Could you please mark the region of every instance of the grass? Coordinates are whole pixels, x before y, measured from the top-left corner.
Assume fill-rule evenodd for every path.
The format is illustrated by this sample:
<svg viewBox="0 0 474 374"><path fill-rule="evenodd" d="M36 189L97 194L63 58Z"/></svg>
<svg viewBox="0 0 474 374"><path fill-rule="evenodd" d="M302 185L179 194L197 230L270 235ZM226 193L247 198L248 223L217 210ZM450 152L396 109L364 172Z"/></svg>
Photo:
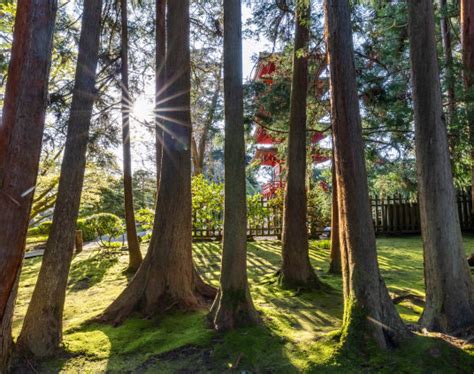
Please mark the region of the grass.
<svg viewBox="0 0 474 374"><path fill-rule="evenodd" d="M119 327L87 323L88 319L98 314L121 292L128 280L124 272L127 260L126 252L115 256L103 255L98 252L83 252L74 259L69 283L64 316L64 349L61 355L50 360L34 364L38 372L120 373L125 372L163 373L188 372L253 372L257 373L328 372L340 373L361 372L438 373L461 372L472 373L474 369L474 349L471 345L462 350L430 336L417 336L401 348L392 352L383 352L373 349L368 355L351 357L340 353L334 336L341 323L343 309L340 278L326 274L328 263L328 247L326 242L311 242L311 260L321 279L332 287L329 291L302 293L280 289L275 283L274 275L280 264L280 243L273 241L249 242L249 277L254 301L263 321L262 325L219 335L206 327L206 311L187 314L176 313L151 320L132 318ZM421 241L419 237L378 238L378 253L382 273L393 296L412 294L423 297L423 274ZM25 260L21 279L14 324L14 335L18 334L36 279L41 259ZM196 243L194 247L196 265L208 282L217 285L220 265L220 246L216 243ZM415 322L423 309L408 300L396 306L406 322ZM465 237L466 251L473 252L474 237Z"/></svg>

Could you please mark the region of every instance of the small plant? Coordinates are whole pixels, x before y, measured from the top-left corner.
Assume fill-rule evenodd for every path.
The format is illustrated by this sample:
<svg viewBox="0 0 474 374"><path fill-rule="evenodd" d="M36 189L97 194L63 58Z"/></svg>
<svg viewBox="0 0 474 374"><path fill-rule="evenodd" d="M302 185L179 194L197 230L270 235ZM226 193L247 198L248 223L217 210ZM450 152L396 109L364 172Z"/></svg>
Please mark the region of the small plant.
<svg viewBox="0 0 474 374"><path fill-rule="evenodd" d="M108 213L99 213L78 221L78 229L82 230L84 239L89 240L97 239L101 247L113 247L112 242L124 233L124 225L122 219L115 215Z"/></svg>
<svg viewBox="0 0 474 374"><path fill-rule="evenodd" d="M155 214L151 209L147 208L142 208L144 209L137 210L135 216L136 222L142 231L148 231L152 229L154 221Z"/></svg>

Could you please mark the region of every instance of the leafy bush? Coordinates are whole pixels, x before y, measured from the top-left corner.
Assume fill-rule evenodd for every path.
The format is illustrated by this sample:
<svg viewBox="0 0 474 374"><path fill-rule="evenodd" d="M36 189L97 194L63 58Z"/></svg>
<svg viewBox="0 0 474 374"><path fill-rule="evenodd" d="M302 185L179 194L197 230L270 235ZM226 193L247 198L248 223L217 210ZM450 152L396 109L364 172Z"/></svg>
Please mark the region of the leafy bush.
<svg viewBox="0 0 474 374"><path fill-rule="evenodd" d="M39 231L38 227L32 227L28 229L28 234L26 235L31 236L36 236L41 235Z"/></svg>
<svg viewBox="0 0 474 374"><path fill-rule="evenodd" d="M49 235L50 229L51 231L52 221L45 221L38 225L37 228L38 234L43 235Z"/></svg>
<svg viewBox="0 0 474 374"><path fill-rule="evenodd" d="M308 195L308 217L311 224L313 226L316 228L322 228L327 227L331 225L332 194L331 192L326 190L319 184L312 189L310 191Z"/></svg>
<svg viewBox="0 0 474 374"><path fill-rule="evenodd" d="M142 209L140 209L136 211L135 217L137 225L139 225L142 230L145 231L151 230L153 226L155 213L150 209L146 208Z"/></svg>
<svg viewBox="0 0 474 374"><path fill-rule="evenodd" d="M83 239L85 241L91 241L95 239L96 237L95 231L90 222L89 218L83 218L77 220L76 229L82 231Z"/></svg>
<svg viewBox="0 0 474 374"><path fill-rule="evenodd" d="M108 213L99 213L83 219L78 220L77 224L77 228L83 231L83 236L84 240L89 241L98 238L101 245L104 246L110 246L112 240L116 238L124 232L124 225L122 219L115 215Z"/></svg>
<svg viewBox="0 0 474 374"><path fill-rule="evenodd" d="M200 229L216 228L222 225L222 216L224 200L224 185L220 183L216 183L212 181L208 181L203 175L199 175L192 178L192 192L193 196L192 200L193 216L193 224L195 228Z"/></svg>

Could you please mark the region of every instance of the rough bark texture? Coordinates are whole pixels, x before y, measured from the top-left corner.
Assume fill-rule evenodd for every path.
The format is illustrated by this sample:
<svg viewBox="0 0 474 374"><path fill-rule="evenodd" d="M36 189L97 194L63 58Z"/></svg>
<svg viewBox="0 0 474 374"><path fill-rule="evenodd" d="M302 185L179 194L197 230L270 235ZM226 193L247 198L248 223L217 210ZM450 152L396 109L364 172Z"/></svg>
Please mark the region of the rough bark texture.
<svg viewBox="0 0 474 374"><path fill-rule="evenodd" d="M38 170L47 101L47 87L51 60L52 40L57 4L56 0L18 0L13 44L0 132L0 212L0 271L0 373L6 372L11 348L11 322L18 284L18 278L22 262L29 219Z"/></svg>
<svg viewBox="0 0 474 374"><path fill-rule="evenodd" d="M165 85L165 69L166 47L166 0L156 0L155 40L156 42L155 75L155 120L156 142L156 162L157 184L157 191L159 190L162 164L163 142L163 128L160 117L160 109L162 109L162 102Z"/></svg>
<svg viewBox="0 0 474 374"><path fill-rule="evenodd" d="M356 83L356 74L354 62L349 0L326 0L327 36L328 53L330 65L331 102L334 138L336 151L335 155L339 204L340 241L343 249L342 258L343 279L345 302L342 342L348 346L356 344L363 348L367 345L367 341L372 340L381 348L389 348L401 342L408 334L407 330L395 309L379 271L376 250L375 236L370 209L359 106Z"/></svg>
<svg viewBox="0 0 474 374"><path fill-rule="evenodd" d="M466 107L467 117L467 121L471 151L471 192L474 202L474 91L474 10L474 3L469 0L461 0L461 29L463 56L464 78ZM474 204L471 211L474 215Z"/></svg>
<svg viewBox="0 0 474 374"><path fill-rule="evenodd" d="M258 320L250 294L247 276L247 217L246 196L245 147L243 117L242 52L241 7L240 0L224 0L224 88L225 110L225 183L224 223L223 250L220 283L220 289L211 309L210 317L213 327L218 331L226 330L254 323Z"/></svg>
<svg viewBox="0 0 474 374"><path fill-rule="evenodd" d="M415 135L417 176L419 189L420 212L424 251L426 306L420 321L428 329L437 331L448 332L474 324L474 288L464 251L456 204L448 147L446 128L443 122L440 84L436 48L433 6L431 0L408 0L409 19L410 50L415 118Z"/></svg>
<svg viewBox="0 0 474 374"><path fill-rule="evenodd" d="M164 122L164 148L160 187L152 237L147 255L131 282L118 298L111 304L99 319L106 322L119 323L136 311L144 315L154 315L168 311L172 308L193 309L203 306L206 298L215 296L215 290L204 284L193 267L192 254L191 173L190 145L191 141L190 94L189 12L189 0L168 2L167 31L167 54L165 67L166 81L168 86L165 92L169 108L175 108L167 112L167 118Z"/></svg>
<svg viewBox="0 0 474 374"><path fill-rule="evenodd" d="M447 12L448 12L447 0L439 0L441 14L440 25L444 55L445 71L445 77L447 85L447 98L448 102L447 113L447 124L453 124L456 114L456 106L455 83L453 75L453 63L452 40L450 25ZM457 130L453 132L449 139L449 145L452 157L455 155L455 149L458 138Z"/></svg>
<svg viewBox="0 0 474 374"><path fill-rule="evenodd" d="M329 268L328 272L332 274L340 275L342 271L341 268L341 249L339 235L339 218L337 188L337 180L335 166L335 159L334 154L335 150L333 150L332 163L332 201L331 224L331 235L330 240L331 244L330 261Z"/></svg>
<svg viewBox="0 0 474 374"><path fill-rule="evenodd" d="M310 263L309 256L309 250L307 220L307 201L305 181L306 169L306 104L308 84L308 66L307 61L310 11L309 4L300 1L296 13L295 38L293 56L293 72L290 103L290 112L287 171L287 183L285 193L284 218L282 238L282 254L283 260L280 275L280 283L287 287L319 287L320 283Z"/></svg>
<svg viewBox="0 0 474 374"><path fill-rule="evenodd" d="M99 46L102 0L85 0L78 59L68 130L58 190L58 194L53 217L53 222L47 243L38 279L27 311L18 343L19 348L25 353L41 357L51 355L58 349L62 339L62 320L67 282L71 261L73 256L76 232L75 228L78 215L85 169L88 135L94 100L96 95L95 91L96 73Z"/></svg>
<svg viewBox="0 0 474 374"><path fill-rule="evenodd" d="M125 219L129 257L128 270L133 272L137 270L142 262L142 256L137 234L133 198L133 188L131 158L130 131L130 121L129 116L132 104L129 92L128 65L128 19L127 0L120 0L121 14L121 77L122 99L122 131L123 153L124 196Z"/></svg>

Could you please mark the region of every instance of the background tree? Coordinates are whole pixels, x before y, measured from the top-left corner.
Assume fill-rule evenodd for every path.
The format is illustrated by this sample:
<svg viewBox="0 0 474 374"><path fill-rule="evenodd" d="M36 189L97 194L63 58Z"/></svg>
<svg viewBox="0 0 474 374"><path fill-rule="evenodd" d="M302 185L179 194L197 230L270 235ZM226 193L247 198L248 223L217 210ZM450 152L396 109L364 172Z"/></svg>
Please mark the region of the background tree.
<svg viewBox="0 0 474 374"><path fill-rule="evenodd" d="M165 74L166 44L166 0L156 0L155 40L156 45L155 62L155 120L156 142L156 156L157 192L159 189L162 164L163 142L163 131L161 121L159 114L160 110L164 103L161 103L165 89Z"/></svg>
<svg viewBox="0 0 474 374"><path fill-rule="evenodd" d="M224 230L222 261L219 291L210 312L210 318L214 328L221 331L254 323L258 320L251 297L247 277L247 212L246 189L245 160L245 146L243 120L242 54L242 27L241 4L240 0L224 0L224 84L225 106L225 175Z"/></svg>
<svg viewBox="0 0 474 374"><path fill-rule="evenodd" d="M308 86L308 69L307 60L309 33L310 7L309 2L303 0L298 2L296 8L295 37L293 57L293 73L291 89L288 149L287 172L287 183L285 193L284 217L282 239L282 255L283 259L280 277L280 281L283 285L292 287L311 286L319 286L319 281L309 261L309 250L307 221L306 170L306 102Z"/></svg>
<svg viewBox="0 0 474 374"><path fill-rule="evenodd" d="M129 92L128 65L128 45L129 41L128 32L128 17L127 0L120 0L121 20L121 78L122 100L122 129L124 188L125 218L129 256L129 261L128 270L133 272L136 271L142 262L142 257L139 244L136 227L133 199L132 167L131 163L130 128L130 112L132 104L131 97Z"/></svg>
<svg viewBox="0 0 474 374"><path fill-rule="evenodd" d="M13 42L0 133L0 209L2 213L0 217L0 256L3 260L0 264L0 372L4 372L8 364L12 341L11 332L11 322L17 291L19 275L24 253L25 243L35 184L37 176L44 125L47 100L47 88L51 61L52 41L57 5L57 1L36 1L18 0Z"/></svg>
<svg viewBox="0 0 474 374"><path fill-rule="evenodd" d="M165 66L166 86L165 96L167 105L167 118L164 122L164 147L160 186L152 237L148 252L141 267L125 290L121 294L107 309L100 318L104 321L119 323L135 311L148 315L168 311L171 307L189 309L204 306L205 297L215 297L215 290L205 287L193 267L192 254L191 176L190 68L189 35L189 1L168 2L167 23L167 53Z"/></svg>
<svg viewBox="0 0 474 374"><path fill-rule="evenodd" d="M102 0L85 0L82 21L82 27L74 90L66 143L59 182L58 193L53 220L36 286L25 317L18 343L22 350L40 357L51 355L58 349L62 339L62 321L68 274L74 250L76 222L78 216L85 170L88 135L96 92L95 88L101 26Z"/></svg>
<svg viewBox="0 0 474 374"><path fill-rule="evenodd" d="M469 136L470 156L471 195L474 202L474 118L474 5L471 1L465 0L460 0L461 7L460 11L461 25L462 52L464 73L465 94L467 123ZM474 211L474 204L473 206L473 213Z"/></svg>
<svg viewBox="0 0 474 374"><path fill-rule="evenodd" d="M463 243L455 200L455 193L453 185L446 130L442 115L442 106L436 45L433 6L430 0L409 0L408 5L410 44L415 118L417 169L421 224L424 248L426 303L420 322L430 330L448 332L474 324L474 288L467 262L464 257Z"/></svg>
<svg viewBox="0 0 474 374"><path fill-rule="evenodd" d="M338 201L337 182L337 178L335 164L335 150L333 150L332 163L332 183L331 226L331 233L330 240L331 244L330 261L329 268L328 272L332 274L341 274L342 271L341 266L341 249L339 227L339 216ZM334 145L334 139L333 142Z"/></svg>
<svg viewBox="0 0 474 374"><path fill-rule="evenodd" d="M327 40L330 69L331 103L335 148L335 159L339 205L339 215L340 239L342 246L342 266L344 297L344 309L342 344L360 344L361 349L366 346L367 339L372 340L381 348L389 348L399 343L409 334L393 304L379 270L376 251L375 235L370 210L362 134L353 51L350 8L348 0L326 0L325 6L327 25Z"/></svg>

